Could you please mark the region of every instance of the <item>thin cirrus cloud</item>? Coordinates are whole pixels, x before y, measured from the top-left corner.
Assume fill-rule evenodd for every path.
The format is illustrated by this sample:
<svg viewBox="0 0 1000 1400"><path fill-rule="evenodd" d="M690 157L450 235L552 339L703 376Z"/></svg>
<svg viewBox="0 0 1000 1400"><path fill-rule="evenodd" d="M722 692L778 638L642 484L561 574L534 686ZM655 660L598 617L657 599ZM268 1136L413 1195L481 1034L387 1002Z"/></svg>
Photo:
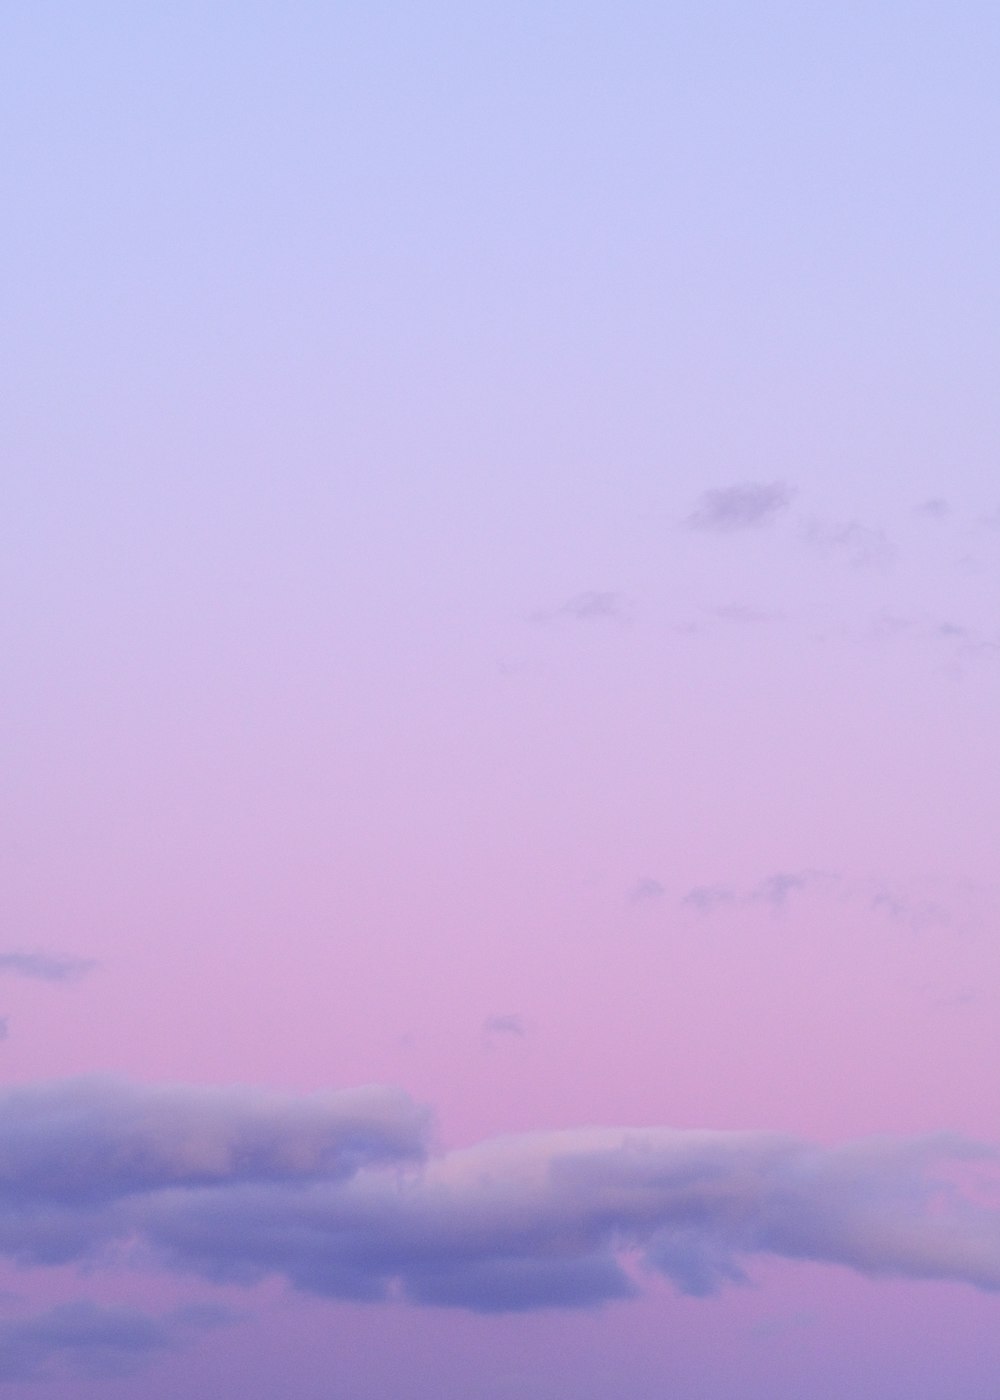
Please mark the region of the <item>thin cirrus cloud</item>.
<svg viewBox="0 0 1000 1400"><path fill-rule="evenodd" d="M999 1155L991 1148L946 1135L868 1139L828 1148L774 1132L596 1128L533 1132L433 1154L428 1116L400 1091L373 1089L305 1096L181 1087L162 1089L93 1079L7 1090L0 1098L0 1253L23 1265L93 1264L130 1248L169 1271L247 1285L274 1275L301 1290L335 1299L463 1308L483 1312L587 1307L638 1296L644 1275L656 1272L688 1295L707 1296L744 1281L754 1256L843 1265L868 1276L961 1281L985 1290L1000 1290L1000 1213L955 1184L963 1168L996 1169Z"/></svg>
<svg viewBox="0 0 1000 1400"><path fill-rule="evenodd" d="M79 980L98 967L97 960L70 956L57 956L39 952L12 951L0 953L0 973L10 973L28 978L52 982L71 982Z"/></svg>
<svg viewBox="0 0 1000 1400"><path fill-rule="evenodd" d="M790 504L794 494L793 490L783 482L775 481L766 483L741 483L722 488L712 489L703 493L695 510L687 517L686 524L693 529L711 532L729 532L760 527L771 523Z"/></svg>

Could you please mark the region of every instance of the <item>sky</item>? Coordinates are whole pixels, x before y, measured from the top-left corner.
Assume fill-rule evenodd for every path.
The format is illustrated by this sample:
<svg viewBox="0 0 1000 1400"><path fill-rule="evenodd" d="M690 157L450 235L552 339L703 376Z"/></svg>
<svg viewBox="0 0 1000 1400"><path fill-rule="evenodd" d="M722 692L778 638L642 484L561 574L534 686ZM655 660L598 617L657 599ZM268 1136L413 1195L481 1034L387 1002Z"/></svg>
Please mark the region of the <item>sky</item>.
<svg viewBox="0 0 1000 1400"><path fill-rule="evenodd" d="M12 0L0 11L0 139L3 201L0 900L0 1394L31 1400L613 1400L995 1400L1000 1360L1000 906L994 825L1000 773L999 10L986 0L802 4L779 0L463 0Z"/></svg>

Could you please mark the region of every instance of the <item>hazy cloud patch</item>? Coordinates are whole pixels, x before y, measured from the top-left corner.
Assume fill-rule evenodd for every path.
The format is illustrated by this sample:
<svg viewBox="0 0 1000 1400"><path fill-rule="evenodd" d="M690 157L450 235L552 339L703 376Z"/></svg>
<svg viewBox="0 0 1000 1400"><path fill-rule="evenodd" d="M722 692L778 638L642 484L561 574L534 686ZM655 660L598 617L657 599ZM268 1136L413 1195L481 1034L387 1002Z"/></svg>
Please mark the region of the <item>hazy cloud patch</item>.
<svg viewBox="0 0 1000 1400"><path fill-rule="evenodd" d="M933 901L914 899L888 888L877 888L870 894L870 908L877 913L915 929L920 929L935 925L945 925L951 921L951 916L941 905Z"/></svg>
<svg viewBox="0 0 1000 1400"><path fill-rule="evenodd" d="M746 896L748 902L766 904L774 910L785 909L790 894L804 890L809 886L824 878L822 872L807 870L798 872L779 872L765 878Z"/></svg>
<svg viewBox="0 0 1000 1400"><path fill-rule="evenodd" d="M514 1013L493 1014L486 1018L483 1024L483 1036L487 1043L491 1043L498 1038L505 1038L524 1039L528 1033L528 1027L523 1017Z"/></svg>
<svg viewBox="0 0 1000 1400"><path fill-rule="evenodd" d="M174 1349L191 1339L191 1334L230 1320L222 1308L185 1308L159 1318L125 1307L105 1307L86 1301L63 1303L41 1314L11 1321L0 1321L0 1381L23 1381L47 1378L66 1372L96 1377L114 1377L133 1373L155 1354Z"/></svg>
<svg viewBox="0 0 1000 1400"><path fill-rule="evenodd" d="M804 1310L762 1318L752 1328L753 1335L762 1338L780 1337L814 1326L819 1320L817 1314Z"/></svg>
<svg viewBox="0 0 1000 1400"><path fill-rule="evenodd" d="M886 567L894 558L894 550L884 531L879 528L867 526L856 520L841 522L826 522L813 520L803 527L802 536L807 544L830 556L839 556L855 567Z"/></svg>
<svg viewBox="0 0 1000 1400"><path fill-rule="evenodd" d="M780 871L765 877L755 885L747 889L740 889L734 886L720 883L693 887L682 897L681 904L707 915L723 907L764 905L777 913L785 909L791 895L826 882L835 882L840 878L829 872L812 869L795 871Z"/></svg>
<svg viewBox="0 0 1000 1400"><path fill-rule="evenodd" d="M724 533L761 527L770 523L791 503L795 492L780 480L767 483L743 483L704 492L700 498L697 507L686 519L686 525L695 530Z"/></svg>
<svg viewBox="0 0 1000 1400"><path fill-rule="evenodd" d="M711 912L719 908L741 902L740 896L733 887L720 884L694 886L682 898L681 903L703 913Z"/></svg>
<svg viewBox="0 0 1000 1400"><path fill-rule="evenodd" d="M989 636L967 625L944 619L926 629L927 634L932 640L948 645L954 655L966 660L997 652L1000 648L1000 633Z"/></svg>
<svg viewBox="0 0 1000 1400"><path fill-rule="evenodd" d="M933 998L930 1003L935 1009L952 1012L964 1010L978 1001L978 994L970 988L966 987L951 993L939 995Z"/></svg>
<svg viewBox="0 0 1000 1400"><path fill-rule="evenodd" d="M71 956L56 956L41 952L12 951L0 953L0 973L6 972L29 978L52 982L76 982L99 966L96 960Z"/></svg>
<svg viewBox="0 0 1000 1400"><path fill-rule="evenodd" d="M655 901L663 897L666 888L656 879L649 877L640 877L634 884L629 892L629 903L641 903Z"/></svg>
<svg viewBox="0 0 1000 1400"><path fill-rule="evenodd" d="M777 620L781 614L771 611L762 609L739 603L731 603L715 607L711 611L713 617L725 622L735 624L755 624Z"/></svg>
<svg viewBox="0 0 1000 1400"><path fill-rule="evenodd" d="M944 497L931 497L920 503L915 509L916 514L930 519L941 520L951 514L952 508L949 502Z"/></svg>
<svg viewBox="0 0 1000 1400"><path fill-rule="evenodd" d="M609 1252L571 1258L498 1257L490 1260L451 1263L416 1271L406 1284L406 1296L414 1303L456 1307L482 1312L526 1312L548 1307L581 1308L635 1297L639 1291Z"/></svg>
<svg viewBox="0 0 1000 1400"><path fill-rule="evenodd" d="M611 591L588 590L575 595L556 607L537 611L531 615L531 621L542 623L563 620L586 622L598 622L627 621L630 615L630 610L626 600L618 593Z"/></svg>
<svg viewBox="0 0 1000 1400"><path fill-rule="evenodd" d="M927 643L946 648L954 659L973 660L1000 650L1000 633L988 634L975 627L952 618L894 614L883 611L873 618L866 638L879 644L897 644L900 640L912 643Z"/></svg>
<svg viewBox="0 0 1000 1400"><path fill-rule="evenodd" d="M721 883L694 886L681 897L681 905L704 915L710 915L724 909L747 909L761 905L776 914L785 912L795 897L811 894L832 897L916 930L952 923L952 913L939 900L914 891L904 891L878 878L855 878L821 868L805 868L798 870L776 872L747 887Z"/></svg>

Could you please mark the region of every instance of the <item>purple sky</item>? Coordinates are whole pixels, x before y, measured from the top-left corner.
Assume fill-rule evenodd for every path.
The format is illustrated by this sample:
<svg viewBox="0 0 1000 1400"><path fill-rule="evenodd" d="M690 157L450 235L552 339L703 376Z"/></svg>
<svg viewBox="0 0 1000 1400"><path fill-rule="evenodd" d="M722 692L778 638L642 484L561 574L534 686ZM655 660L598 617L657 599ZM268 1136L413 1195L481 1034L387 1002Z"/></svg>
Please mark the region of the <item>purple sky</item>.
<svg viewBox="0 0 1000 1400"><path fill-rule="evenodd" d="M31 0L0 13L0 128L4 158L3 828L0 832L0 1392L14 1400L621 1400L995 1400L1000 1358L1000 891L996 870L1000 715L999 11L994 3L559 2Z"/></svg>

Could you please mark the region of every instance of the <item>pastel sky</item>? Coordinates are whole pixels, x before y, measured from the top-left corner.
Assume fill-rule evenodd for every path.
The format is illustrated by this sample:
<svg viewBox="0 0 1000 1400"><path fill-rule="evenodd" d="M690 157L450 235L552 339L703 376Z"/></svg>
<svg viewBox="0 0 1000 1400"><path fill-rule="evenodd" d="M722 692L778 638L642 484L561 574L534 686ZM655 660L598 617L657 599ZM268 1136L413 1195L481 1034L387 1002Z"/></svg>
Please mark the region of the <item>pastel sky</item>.
<svg viewBox="0 0 1000 1400"><path fill-rule="evenodd" d="M782 0L12 0L0 10L3 277L2 826L0 849L0 1393L14 1400L664 1400L996 1400L1000 1350L1000 890L997 873L1000 712L1000 10L993 0L852 0L825 6Z"/></svg>

